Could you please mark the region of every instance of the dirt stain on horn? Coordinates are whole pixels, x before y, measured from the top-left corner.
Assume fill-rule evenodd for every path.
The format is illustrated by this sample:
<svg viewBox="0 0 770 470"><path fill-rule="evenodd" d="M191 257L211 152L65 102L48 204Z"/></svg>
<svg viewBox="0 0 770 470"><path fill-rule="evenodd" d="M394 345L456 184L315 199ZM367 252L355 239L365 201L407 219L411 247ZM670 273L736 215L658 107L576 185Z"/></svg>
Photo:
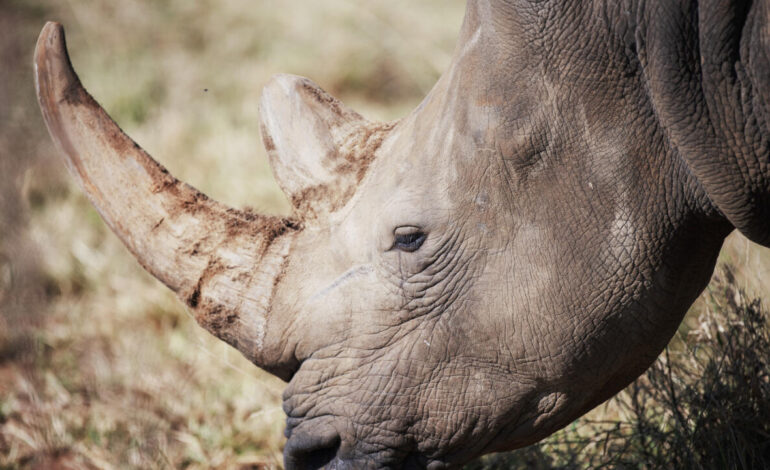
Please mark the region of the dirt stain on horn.
<svg viewBox="0 0 770 470"><path fill-rule="evenodd" d="M345 112L343 110L339 101L335 98L327 93L324 92L319 88L307 80L303 80L301 85L303 91L314 99L319 103L327 107L336 115L341 117L345 116Z"/></svg>
<svg viewBox="0 0 770 470"><path fill-rule="evenodd" d="M82 86L78 78L76 78L62 93L62 101L73 106L90 105L96 105L96 101L94 99Z"/></svg>
<svg viewBox="0 0 770 470"><path fill-rule="evenodd" d="M394 121L386 123L371 123L361 126L346 139L327 164L332 165L337 176L333 185L325 183L307 187L291 196L290 202L305 219L316 219L327 212L333 212L339 210L352 198L365 176L385 138L398 122Z"/></svg>
<svg viewBox="0 0 770 470"><path fill-rule="evenodd" d="M261 132L262 136L263 144L267 152L272 152L276 150L276 146L272 138L269 133L263 124L261 127Z"/></svg>

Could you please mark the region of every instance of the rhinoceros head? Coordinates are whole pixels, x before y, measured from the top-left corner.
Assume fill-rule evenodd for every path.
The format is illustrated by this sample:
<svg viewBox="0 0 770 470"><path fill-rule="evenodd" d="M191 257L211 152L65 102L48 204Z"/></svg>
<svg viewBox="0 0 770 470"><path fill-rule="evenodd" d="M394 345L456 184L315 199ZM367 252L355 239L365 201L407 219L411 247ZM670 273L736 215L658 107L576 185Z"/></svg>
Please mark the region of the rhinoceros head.
<svg viewBox="0 0 770 470"><path fill-rule="evenodd" d="M724 144L706 118L689 112L685 103L705 101L703 93L689 97L675 88L688 81L707 83L683 68L678 76L667 64L673 53L687 64L688 48L669 51L674 40L644 22L656 13L655 6L628 13L620 3L573 9L522 2L472 1L451 67L421 105L403 120L386 124L369 122L305 78L278 75L265 89L260 109L263 137L276 178L294 207L293 217L282 219L226 208L176 179L131 141L82 88L67 59L61 26L48 24L41 35L36 55L38 94L46 122L80 184L107 222L148 270L176 292L206 329L236 348L257 365L290 382L284 395L287 424L286 465L290 468L450 468L481 454L529 444L553 432L618 391L651 363L672 335L688 306L707 282L721 242L737 219L761 236L766 233L743 208L718 171L697 159Z"/></svg>

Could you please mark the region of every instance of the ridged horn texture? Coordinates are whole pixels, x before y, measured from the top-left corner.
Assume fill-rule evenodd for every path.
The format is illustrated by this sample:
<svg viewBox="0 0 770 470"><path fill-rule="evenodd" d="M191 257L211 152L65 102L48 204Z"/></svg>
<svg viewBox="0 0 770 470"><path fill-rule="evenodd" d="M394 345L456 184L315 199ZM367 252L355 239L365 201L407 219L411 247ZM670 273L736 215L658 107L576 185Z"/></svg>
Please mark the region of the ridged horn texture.
<svg viewBox="0 0 770 470"><path fill-rule="evenodd" d="M368 121L307 78L285 74L275 75L264 88L260 102L261 131L275 177L280 187L288 197L298 216L305 220L326 219L330 213L337 211L348 201L359 186L385 137L393 128L396 123L377 123Z"/></svg>
<svg viewBox="0 0 770 470"><path fill-rule="evenodd" d="M106 222L139 261L144 268L174 291L192 308L199 323L216 336L233 346L260 367L271 370L271 362L261 354L266 320L275 286L284 265L297 224L290 220L263 216L226 207L172 176L124 133L82 86L70 63L66 48L63 28L58 23L47 23L40 34L35 53L35 68L37 97L49 132L63 154L68 168Z"/></svg>

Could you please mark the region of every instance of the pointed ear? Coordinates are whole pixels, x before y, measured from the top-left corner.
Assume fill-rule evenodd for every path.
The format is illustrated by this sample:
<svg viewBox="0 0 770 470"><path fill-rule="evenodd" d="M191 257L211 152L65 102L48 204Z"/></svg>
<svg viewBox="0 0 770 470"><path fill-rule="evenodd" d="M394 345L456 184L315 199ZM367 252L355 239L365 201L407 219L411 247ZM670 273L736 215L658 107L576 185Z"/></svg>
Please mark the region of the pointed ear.
<svg viewBox="0 0 770 470"><path fill-rule="evenodd" d="M289 75L276 75L263 90L260 105L261 130L264 144L269 155L272 168L279 185L286 194L297 211L305 217L318 217L333 211L340 207L352 194L366 164L355 149L361 143L362 131L367 128L368 122L356 112L348 108L306 78Z"/></svg>

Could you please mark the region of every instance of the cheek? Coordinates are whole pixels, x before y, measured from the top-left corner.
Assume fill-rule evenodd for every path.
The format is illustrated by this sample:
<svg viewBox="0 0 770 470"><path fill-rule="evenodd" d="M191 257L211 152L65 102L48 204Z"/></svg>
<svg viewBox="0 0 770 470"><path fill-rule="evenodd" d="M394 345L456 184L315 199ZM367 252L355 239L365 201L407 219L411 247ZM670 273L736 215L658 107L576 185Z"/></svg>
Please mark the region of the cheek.
<svg viewBox="0 0 770 470"><path fill-rule="evenodd" d="M303 357L317 356L321 350L330 346L353 349L360 348L368 350L384 348L394 335L393 329L398 326L400 322L397 310L402 301L396 290L382 279L375 265L363 262L319 284L313 283L312 289L304 288L302 293L306 298L301 301L295 328L302 330L296 352Z"/></svg>
<svg viewBox="0 0 770 470"><path fill-rule="evenodd" d="M511 410L536 410L537 396L512 380L509 371L472 359L474 346L457 340L456 335L440 322L425 320L415 324L406 324L386 331L387 340L377 345L351 344L332 345L317 352L311 360L305 362L286 391L285 404L291 415L310 420L332 416L337 429L347 442L355 442L359 452L386 448L418 450L433 459L449 454L460 460L464 454L473 455L490 445L492 439L513 420L522 417Z"/></svg>

